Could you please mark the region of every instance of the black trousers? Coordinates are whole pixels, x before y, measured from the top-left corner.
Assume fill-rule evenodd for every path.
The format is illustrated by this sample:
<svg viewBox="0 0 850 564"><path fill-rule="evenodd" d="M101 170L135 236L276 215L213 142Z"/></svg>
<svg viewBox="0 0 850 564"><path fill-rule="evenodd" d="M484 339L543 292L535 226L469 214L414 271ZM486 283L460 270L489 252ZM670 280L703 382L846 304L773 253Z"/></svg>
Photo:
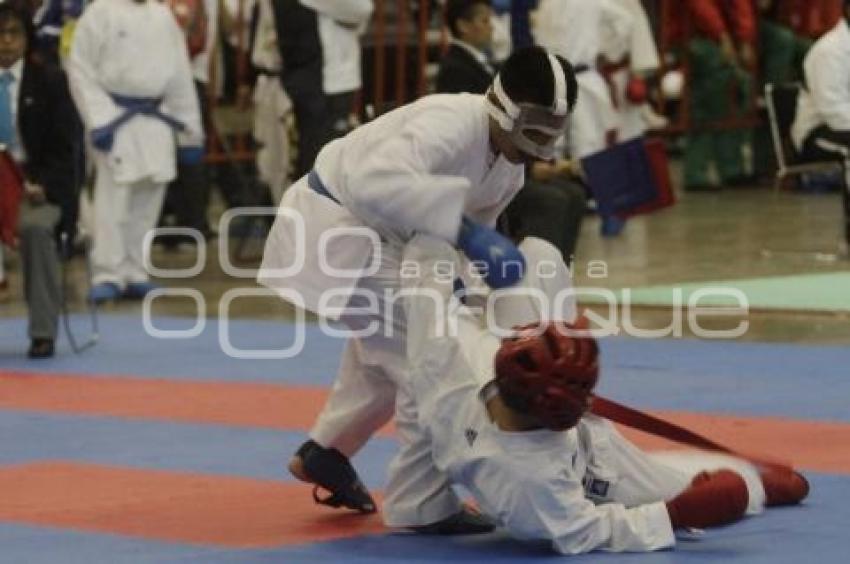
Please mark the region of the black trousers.
<svg viewBox="0 0 850 564"><path fill-rule="evenodd" d="M298 134L298 155L296 164L295 177L300 177L310 171L320 150L332 137L332 124L327 99L323 89L323 54L318 28L318 19L315 11L302 5L298 0L275 0L272 4L281 58L284 62L281 79L284 88L292 100Z"/></svg>
<svg viewBox="0 0 850 564"><path fill-rule="evenodd" d="M517 240L530 236L538 237L549 242L559 249L566 263L570 264L571 260L574 255L586 207L586 189L581 183L564 178L558 178L547 182L527 180L525 185L506 209L504 215L508 235Z"/></svg>
<svg viewBox="0 0 850 564"><path fill-rule="evenodd" d="M843 188L844 234L846 242L850 245L850 131L833 130L824 125L815 129L804 142L801 158L806 161L815 161L834 160L840 162L843 168Z"/></svg>

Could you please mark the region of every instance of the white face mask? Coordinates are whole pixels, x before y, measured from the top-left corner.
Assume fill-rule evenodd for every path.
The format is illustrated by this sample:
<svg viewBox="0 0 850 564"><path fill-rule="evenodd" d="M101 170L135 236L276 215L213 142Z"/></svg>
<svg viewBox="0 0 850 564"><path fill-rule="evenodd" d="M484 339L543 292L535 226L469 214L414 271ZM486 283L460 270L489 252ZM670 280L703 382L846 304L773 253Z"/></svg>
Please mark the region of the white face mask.
<svg viewBox="0 0 850 564"><path fill-rule="evenodd" d="M498 75L484 100L489 114L509 136L511 143L525 153L543 160L552 160L555 156L555 146L558 139L565 133L568 123L568 105L566 97L566 82L561 65L553 55L548 54L555 84L555 100L552 106L548 107L527 103L515 104L505 92ZM541 142L528 136L532 132L541 134L547 141ZM490 100L491 95L495 96L503 108L499 107Z"/></svg>

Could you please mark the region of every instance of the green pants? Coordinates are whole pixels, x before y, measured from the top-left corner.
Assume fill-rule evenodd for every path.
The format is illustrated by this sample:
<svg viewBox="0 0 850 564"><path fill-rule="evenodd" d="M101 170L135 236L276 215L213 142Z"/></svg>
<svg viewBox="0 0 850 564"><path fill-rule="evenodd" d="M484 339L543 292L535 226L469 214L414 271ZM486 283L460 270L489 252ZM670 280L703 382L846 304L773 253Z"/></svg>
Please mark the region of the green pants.
<svg viewBox="0 0 850 564"><path fill-rule="evenodd" d="M686 138L684 169L685 188L709 185L708 175L711 164L715 164L722 183L742 177L745 173L744 159L742 149L750 141L751 133L749 129L720 130L704 129L705 125L722 120L744 116L749 105L752 81L746 72L736 68L725 60L718 44L705 38L692 39L688 46L691 66L691 102L690 107L691 129Z"/></svg>

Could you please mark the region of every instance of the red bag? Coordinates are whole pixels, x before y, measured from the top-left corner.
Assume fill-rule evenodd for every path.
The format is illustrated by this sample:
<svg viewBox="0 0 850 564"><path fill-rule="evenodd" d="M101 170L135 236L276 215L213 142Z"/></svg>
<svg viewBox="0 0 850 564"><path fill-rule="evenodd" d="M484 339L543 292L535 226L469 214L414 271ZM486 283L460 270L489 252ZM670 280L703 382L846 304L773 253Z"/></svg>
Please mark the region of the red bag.
<svg viewBox="0 0 850 564"><path fill-rule="evenodd" d="M169 6L186 38L190 59L204 51L207 43L208 21L204 0L166 0Z"/></svg>
<svg viewBox="0 0 850 564"><path fill-rule="evenodd" d="M17 235L17 231L20 202L23 194L24 178L22 172L6 150L0 150L0 241L9 246L13 246Z"/></svg>
<svg viewBox="0 0 850 564"><path fill-rule="evenodd" d="M671 206L675 203L675 195L673 191L666 148L663 140L658 138L645 138L644 143L652 175L654 180L658 195L656 199L636 207L626 213L618 214L622 217L628 217L648 213Z"/></svg>

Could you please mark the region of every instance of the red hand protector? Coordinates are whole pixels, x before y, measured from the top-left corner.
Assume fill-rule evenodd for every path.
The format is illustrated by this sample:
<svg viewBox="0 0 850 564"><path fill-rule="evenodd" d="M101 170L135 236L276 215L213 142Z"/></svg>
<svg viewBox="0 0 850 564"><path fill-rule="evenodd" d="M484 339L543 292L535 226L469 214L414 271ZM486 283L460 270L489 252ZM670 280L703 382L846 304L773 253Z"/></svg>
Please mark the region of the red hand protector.
<svg viewBox="0 0 850 564"><path fill-rule="evenodd" d="M689 487L673 499L667 502L668 513L674 529L693 527L704 528L725 525L738 520L745 514L749 498L746 483L740 475L730 470L720 470L712 473L703 473L697 476Z"/></svg>

